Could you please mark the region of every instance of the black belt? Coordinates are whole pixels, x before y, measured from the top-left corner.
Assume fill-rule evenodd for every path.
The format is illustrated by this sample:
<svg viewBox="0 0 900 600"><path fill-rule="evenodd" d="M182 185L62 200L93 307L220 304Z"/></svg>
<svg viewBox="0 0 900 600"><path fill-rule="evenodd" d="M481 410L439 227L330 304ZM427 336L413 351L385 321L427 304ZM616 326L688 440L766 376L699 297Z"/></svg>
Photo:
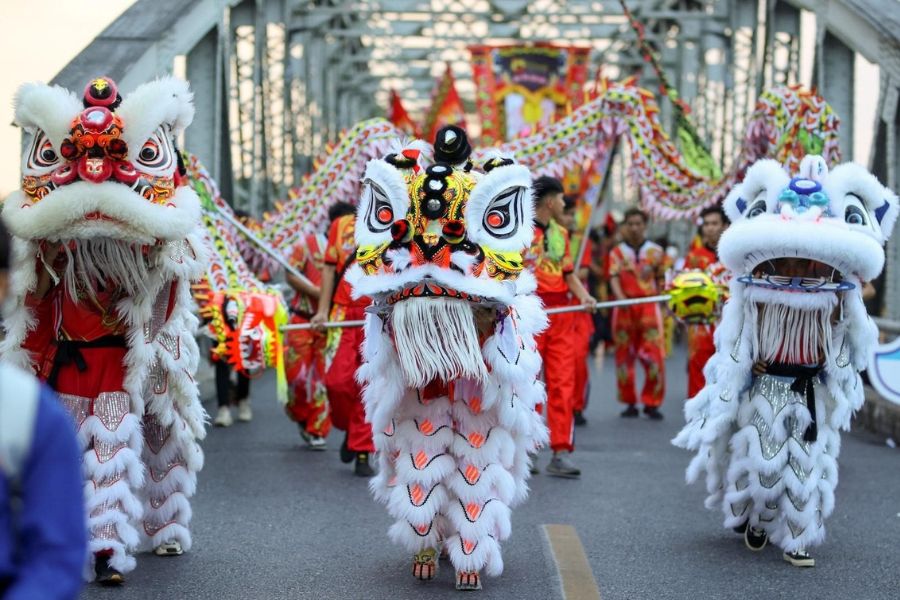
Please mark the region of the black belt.
<svg viewBox="0 0 900 600"><path fill-rule="evenodd" d="M814 390L814 380L822 370L821 366L814 367L782 363L773 363L766 366L766 373L777 376L790 377L795 378L790 388L794 393L804 394L811 421L802 438L809 443L817 440L817 429L816 410Z"/></svg>
<svg viewBox="0 0 900 600"><path fill-rule="evenodd" d="M125 336L121 335L109 335L89 341L79 340L56 340L57 350L48 380L48 384L56 390L59 372L61 368L74 363L80 372L84 372L88 367L80 350L84 348L105 348L118 347L123 348L127 347Z"/></svg>

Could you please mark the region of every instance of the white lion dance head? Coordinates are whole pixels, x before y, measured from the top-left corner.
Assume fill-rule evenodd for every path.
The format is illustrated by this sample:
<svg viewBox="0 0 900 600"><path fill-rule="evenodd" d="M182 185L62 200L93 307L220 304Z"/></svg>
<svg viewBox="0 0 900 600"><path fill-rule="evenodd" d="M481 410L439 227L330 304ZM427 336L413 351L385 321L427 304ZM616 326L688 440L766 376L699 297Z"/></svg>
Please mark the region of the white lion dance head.
<svg viewBox="0 0 900 600"><path fill-rule="evenodd" d="M898 216L898 198L860 165L844 164L829 171L822 156L807 156L793 178L775 161L763 160L750 167L743 182L726 197L724 209L733 222L718 244L719 257L732 274L731 293L716 333L716 352L704 369L708 385L684 406L688 423L673 443L697 453L686 472L689 482L706 470L707 506L722 508L726 525L763 535L789 553L800 553L824 541L824 521L833 510L841 429L848 429L852 413L862 405L865 396L858 371L865 368L871 346L877 342L877 328L868 316L861 295L862 285L880 275L885 260L884 247Z"/></svg>
<svg viewBox="0 0 900 600"><path fill-rule="evenodd" d="M868 345L874 342L872 329L861 300L861 285L879 276L884 264L883 246L891 232L898 213L897 197L878 182L876 178L861 167L848 162L829 172L823 157L806 156L796 177L790 178L778 163L766 159L750 167L743 182L727 196L724 207L733 224L720 240L719 257L735 277L732 288L740 296L733 301L732 314L740 304L756 313L758 319L746 321L751 346L747 349L754 360L795 362L816 362L820 350L832 362L840 351L854 358L857 369L864 369ZM724 320L734 319L731 313Z"/></svg>
<svg viewBox="0 0 900 600"><path fill-rule="evenodd" d="M544 440L547 432L533 409L543 399L543 388L535 381L541 366L532 338L547 323L536 297L534 277L523 269L521 253L531 242L533 211L529 171L508 158L494 158L477 168L468 161L470 149L466 134L457 127L440 130L434 150L419 141L368 164L357 218L358 268L350 275L355 294L374 298L366 323L365 362L357 377L367 384L363 395L380 454L381 469L371 487L398 520L390 534L415 553L445 544L458 573L499 572L502 568L498 542L509 534L509 506L527 496L528 452Z"/></svg>

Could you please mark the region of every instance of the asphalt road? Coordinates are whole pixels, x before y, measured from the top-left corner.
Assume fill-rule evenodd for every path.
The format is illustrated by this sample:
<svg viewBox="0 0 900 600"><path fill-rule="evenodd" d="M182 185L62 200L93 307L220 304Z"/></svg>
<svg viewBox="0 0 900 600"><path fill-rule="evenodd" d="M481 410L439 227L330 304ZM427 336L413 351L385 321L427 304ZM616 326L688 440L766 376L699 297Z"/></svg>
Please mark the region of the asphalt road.
<svg viewBox="0 0 900 600"><path fill-rule="evenodd" d="M479 598L561 599L560 579L542 524L568 524L576 528L603 599L805 599L896 600L900 597L900 451L885 446L885 440L859 431L844 436L836 510L828 522L828 540L814 552L818 567L803 571L785 564L774 547L754 555L745 549L740 537L721 527L721 513L704 510L701 486L685 487L682 476L689 456L668 443L682 423L681 411L685 385L683 353L678 350L668 363L668 388L664 422L619 419L610 356L595 374L587 426L577 430L575 460L584 473L580 481L567 481L539 475L532 480L532 493L526 504L513 513L513 534L504 547L505 571L501 577L487 579ZM193 504L194 549L178 559L141 555L123 590L87 587L83 599L362 599L456 598L451 565L443 563L437 580L424 585L411 578L409 556L387 539L388 516L370 497L365 483L338 461L339 431L330 436L328 452L305 451L296 429L277 407L271 377L253 383L254 421L211 431L203 445L207 460Z"/></svg>

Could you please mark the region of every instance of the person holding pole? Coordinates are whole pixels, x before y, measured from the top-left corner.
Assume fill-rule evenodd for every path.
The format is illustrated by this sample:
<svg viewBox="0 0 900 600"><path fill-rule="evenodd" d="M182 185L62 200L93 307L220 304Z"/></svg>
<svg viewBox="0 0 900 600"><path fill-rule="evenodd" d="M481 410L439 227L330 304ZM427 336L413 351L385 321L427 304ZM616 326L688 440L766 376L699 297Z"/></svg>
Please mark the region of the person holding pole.
<svg viewBox="0 0 900 600"><path fill-rule="evenodd" d="M717 249L719 239L730 223L722 207L717 204L703 210L700 215L701 221L700 244L694 245L685 256L683 269L697 269L708 273L718 265L719 270L725 270L718 264ZM688 387L687 398L695 397L706 384L702 369L715 352L714 337L715 323L687 324L688 356Z"/></svg>
<svg viewBox="0 0 900 600"><path fill-rule="evenodd" d="M354 376L361 363L361 351L364 339L363 329L356 327L328 327L325 351L325 385L332 411L332 425L346 432L340 455L343 463L355 462L354 474L363 477L371 477L374 472L369 462L370 454L375 451L371 427L366 421L360 386ZM351 204L340 202L331 207L328 214L331 220L320 289L320 297L316 313L310 321L320 331L325 329L324 324L329 321L363 320L365 308L372 302L368 297L353 299L350 285L345 278L346 269L355 261L356 247L354 236L355 228L355 209Z"/></svg>
<svg viewBox="0 0 900 600"><path fill-rule="evenodd" d="M574 425L581 426L588 424L582 413L586 407L590 390L588 359L590 352L590 341L594 332L593 314L586 312L577 312L574 316L575 334L574 338L575 352L574 364L575 370L575 388L573 409ZM573 196L564 196L564 225L569 232L571 248L576 252L575 259L580 258L577 275L584 288L588 290L588 281L593 249L587 228L579 225L576 213L578 206L577 198ZM577 298L572 301L578 303Z"/></svg>
<svg viewBox="0 0 900 600"><path fill-rule="evenodd" d="M657 303L648 303L613 308L612 322L619 401L627 405L621 416L626 418L638 416L634 363L637 358L645 369L645 381L641 395L645 415L652 420L660 420L664 417L658 410L664 399L665 388L664 343L661 311ZM667 256L660 246L646 239L648 216L643 210L633 207L626 211L621 229L622 241L610 253L610 286L615 300L656 296L664 289L664 275L668 265Z"/></svg>
<svg viewBox="0 0 900 600"><path fill-rule="evenodd" d="M596 301L586 290L576 275L571 255L568 231L557 222L562 219L564 210L563 187L559 180L549 176L543 176L535 180L532 187L535 204L535 219L534 238L525 258L526 267L532 270L537 280L537 292L546 309L570 305L573 297L588 309L593 311ZM574 449L575 364L578 312L574 311L549 315L549 327L535 340L543 362L547 396L547 420L553 457L546 469L547 473L554 476L572 478L580 477L580 470L574 465L569 456Z"/></svg>

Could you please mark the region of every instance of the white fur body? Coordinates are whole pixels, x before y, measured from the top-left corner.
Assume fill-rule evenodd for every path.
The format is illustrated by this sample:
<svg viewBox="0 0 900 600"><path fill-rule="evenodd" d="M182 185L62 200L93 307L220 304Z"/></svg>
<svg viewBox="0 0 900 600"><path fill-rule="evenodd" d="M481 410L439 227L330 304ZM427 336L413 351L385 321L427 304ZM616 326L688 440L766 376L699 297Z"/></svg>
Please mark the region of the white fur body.
<svg viewBox="0 0 900 600"><path fill-rule="evenodd" d="M526 499L529 470L528 454L547 441L547 430L534 407L545 400L543 386L537 379L542 364L535 348L534 336L546 326L546 318L535 295L525 295L515 298L509 315L495 325L494 334L481 345L483 360L489 371L485 380L459 379L452 386L452 395L424 401L421 390L407 386L393 342L381 316L367 315L364 363L356 376L365 386L363 394L368 421L372 424L378 456L379 472L370 485L375 497L385 504L396 522L390 529L390 537L411 552L445 546L456 571L483 571L496 576L504 569L499 544L511 534L510 508Z"/></svg>
<svg viewBox="0 0 900 600"><path fill-rule="evenodd" d="M898 212L897 198L857 165L841 165L829 175L820 157L808 156L801 165L801 176L821 182L830 204L796 213L778 197L790 179L774 161L762 161L749 170L743 184L730 193L724 207L734 223L720 240L719 256L735 276L715 336L716 352L704 368L706 387L684 405L686 424L673 441L674 445L696 452L685 474L689 484L706 471L707 508L722 508L726 528L748 524L765 530L770 540L788 552L811 548L825 541L824 521L833 512L838 475L837 460L840 449L840 431L849 429L852 415L865 401L860 373L879 334L862 301L862 278L877 277L885 260L880 246L889 237ZM784 257L816 260L838 268L848 289L809 293L768 289L740 281L740 276L750 276L760 263ZM791 390L793 378L753 373L754 363L761 359L771 363L789 357L789 364L801 364L807 356L819 356L821 371L814 379L817 438L807 442L803 435L812 420L805 395ZM845 222L845 210L852 202L864 209L867 219L860 223ZM747 217L757 202L766 211Z"/></svg>
<svg viewBox="0 0 900 600"><path fill-rule="evenodd" d="M63 396L63 403L74 417L84 455L85 493L90 533L90 554L84 577L93 579L93 553L107 548L114 551L109 564L121 572L129 572L136 564L131 554L140 547L152 547L168 540L177 540L188 550L192 541L188 528L191 515L188 500L196 488L196 473L202 468L203 454L196 442L204 436L206 415L199 401L199 392L194 378L200 357L194 334L199 323L190 310L190 282L202 273L204 261L201 238L193 233L184 240L168 243L156 249L156 265L145 283L149 293L141 297L124 297L115 309L126 325L125 389L128 410L105 423L91 413L90 406L105 400ZM0 345L0 356L23 368L34 370L34 359L21 347L29 331L49 325L38 323L24 304L26 295L36 287L37 243L15 240L10 305L14 309L5 320L7 337ZM116 446L110 459L103 461L94 447L101 444ZM170 285L176 285L174 310L165 320Z"/></svg>

